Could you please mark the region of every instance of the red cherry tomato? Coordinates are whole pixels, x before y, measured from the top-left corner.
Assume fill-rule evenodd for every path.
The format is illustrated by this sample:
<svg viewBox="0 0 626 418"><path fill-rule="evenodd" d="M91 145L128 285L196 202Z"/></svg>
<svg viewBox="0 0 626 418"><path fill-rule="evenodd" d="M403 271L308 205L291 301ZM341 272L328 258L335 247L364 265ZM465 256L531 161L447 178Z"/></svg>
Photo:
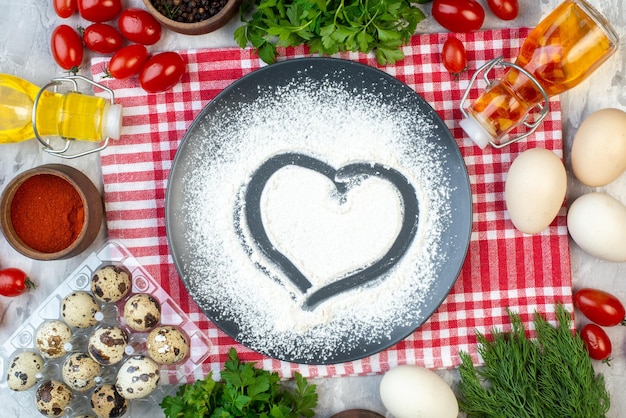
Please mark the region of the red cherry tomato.
<svg viewBox="0 0 626 418"><path fill-rule="evenodd" d="M434 0L432 7L432 16L440 25L452 32L471 32L480 29L484 21L485 15L484 9L479 3L474 0Z"/></svg>
<svg viewBox="0 0 626 418"><path fill-rule="evenodd" d="M163 52L149 58L139 74L139 79L141 87L146 91L151 93L162 92L170 89L180 81L186 69L186 65L182 57L177 52Z"/></svg>
<svg viewBox="0 0 626 418"><path fill-rule="evenodd" d="M81 38L73 28L67 25L60 25L53 30L51 38L51 51L54 58L58 65L64 69L69 71L76 72L83 61L83 47Z"/></svg>
<svg viewBox="0 0 626 418"><path fill-rule="evenodd" d="M577 291L574 296L574 305L588 318L592 321L602 326L614 326L619 324L626 325L626 310L623 305L616 297L609 293L601 290L589 288L584 288Z"/></svg>
<svg viewBox="0 0 626 418"><path fill-rule="evenodd" d="M497 17L503 20L513 20L518 16L519 12L519 7L518 0L487 0L488 7Z"/></svg>
<svg viewBox="0 0 626 418"><path fill-rule="evenodd" d="M0 270L0 294L4 296L12 297L20 295L26 292L30 289L34 289L35 287L34 283L29 279L26 273L16 268L7 268Z"/></svg>
<svg viewBox="0 0 626 418"><path fill-rule="evenodd" d="M465 47L459 39L455 37L449 37L444 43L442 50L442 61L445 68L452 74L457 74L465 70L467 66L467 59Z"/></svg>
<svg viewBox="0 0 626 418"><path fill-rule="evenodd" d="M108 72L112 77L119 79L124 79L132 76L138 74L148 57L148 52L145 46L140 44L132 44L118 50L112 57L109 63Z"/></svg>
<svg viewBox="0 0 626 418"><path fill-rule="evenodd" d="M77 0L78 11L81 17L92 22L103 22L112 20L120 14L122 10L122 4L121 0Z"/></svg>
<svg viewBox="0 0 626 418"><path fill-rule="evenodd" d="M589 356L593 359L608 362L612 351L612 345L610 339L604 330L599 326L595 324L586 324L581 330L580 335L589 353Z"/></svg>
<svg viewBox="0 0 626 418"><path fill-rule="evenodd" d="M147 45L151 45L159 41L162 31L160 23L147 11L139 8L130 8L123 11L118 20L118 26L122 35L132 42Z"/></svg>
<svg viewBox="0 0 626 418"><path fill-rule="evenodd" d="M53 0L53 7L57 15L62 18L67 18L73 15L77 10L77 0Z"/></svg>
<svg viewBox="0 0 626 418"><path fill-rule="evenodd" d="M110 25L105 23L93 23L84 30L82 35L85 46L92 51L103 54L110 54L120 50L124 43L124 39L117 29Z"/></svg>

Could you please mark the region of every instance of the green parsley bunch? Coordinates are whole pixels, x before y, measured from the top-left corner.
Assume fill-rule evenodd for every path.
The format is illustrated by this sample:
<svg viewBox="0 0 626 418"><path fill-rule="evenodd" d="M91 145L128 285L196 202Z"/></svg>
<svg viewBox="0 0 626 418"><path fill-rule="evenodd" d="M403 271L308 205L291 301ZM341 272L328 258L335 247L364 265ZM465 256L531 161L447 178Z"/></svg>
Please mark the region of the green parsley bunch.
<svg viewBox="0 0 626 418"><path fill-rule="evenodd" d="M327 55L348 51L368 53L374 51L377 60L381 65L392 64L403 59L404 55L400 47L408 42L415 31L418 23L425 18L424 13L407 0L245 0L240 9L242 21L246 23L235 30L234 37L239 46L243 48L251 44L265 63L273 63L277 57L276 46L286 47L306 44L312 53Z"/></svg>
<svg viewBox="0 0 626 418"><path fill-rule="evenodd" d="M235 349L231 347L219 382L214 381L210 372L205 379L198 380L194 383L182 385L178 390L176 396L168 396L163 399L161 406L167 418L200 418L204 417L217 418L241 417L252 418L288 418L313 417L318 398L315 385L309 384L301 374L294 373L296 388L292 391L282 384L277 373L256 368L254 363L240 362Z"/></svg>

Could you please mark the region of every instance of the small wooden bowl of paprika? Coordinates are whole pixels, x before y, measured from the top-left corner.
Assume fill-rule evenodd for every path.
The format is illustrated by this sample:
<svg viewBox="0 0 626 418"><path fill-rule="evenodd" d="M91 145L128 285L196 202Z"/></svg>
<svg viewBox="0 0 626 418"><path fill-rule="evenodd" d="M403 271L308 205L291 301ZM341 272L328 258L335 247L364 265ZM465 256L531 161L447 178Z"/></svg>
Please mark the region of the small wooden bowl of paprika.
<svg viewBox="0 0 626 418"><path fill-rule="evenodd" d="M69 258L78 255L88 248L98 235L102 224L103 214L103 202L99 191L86 175L73 167L61 164L47 164L26 171L15 177L6 187L0 199L0 225L7 240L17 251L28 257L39 260L52 260Z"/></svg>

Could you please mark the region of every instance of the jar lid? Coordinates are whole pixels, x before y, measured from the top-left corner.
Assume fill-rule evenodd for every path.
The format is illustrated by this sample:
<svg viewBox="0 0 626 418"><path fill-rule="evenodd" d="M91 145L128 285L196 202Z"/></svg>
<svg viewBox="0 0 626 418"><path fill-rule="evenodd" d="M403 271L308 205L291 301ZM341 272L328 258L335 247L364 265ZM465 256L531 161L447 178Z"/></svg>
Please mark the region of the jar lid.
<svg viewBox="0 0 626 418"><path fill-rule="evenodd" d="M119 104L108 104L105 108L103 114L103 125L102 129L103 137L107 137L116 140L120 138L122 125L122 106Z"/></svg>
<svg viewBox="0 0 626 418"><path fill-rule="evenodd" d="M466 118L462 119L459 124L472 141L482 149L486 148L486 147L493 139L489 132L478 122L472 114L468 114Z"/></svg>

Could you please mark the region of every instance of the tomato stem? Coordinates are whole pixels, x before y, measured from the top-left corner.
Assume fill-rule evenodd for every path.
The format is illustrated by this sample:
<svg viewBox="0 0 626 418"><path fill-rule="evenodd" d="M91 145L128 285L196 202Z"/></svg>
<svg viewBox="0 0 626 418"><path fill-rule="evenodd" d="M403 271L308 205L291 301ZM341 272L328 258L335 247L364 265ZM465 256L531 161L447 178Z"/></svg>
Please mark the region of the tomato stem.
<svg viewBox="0 0 626 418"><path fill-rule="evenodd" d="M27 290L33 290L37 287L35 283L31 281L29 277L26 277L25 280L25 286Z"/></svg>

